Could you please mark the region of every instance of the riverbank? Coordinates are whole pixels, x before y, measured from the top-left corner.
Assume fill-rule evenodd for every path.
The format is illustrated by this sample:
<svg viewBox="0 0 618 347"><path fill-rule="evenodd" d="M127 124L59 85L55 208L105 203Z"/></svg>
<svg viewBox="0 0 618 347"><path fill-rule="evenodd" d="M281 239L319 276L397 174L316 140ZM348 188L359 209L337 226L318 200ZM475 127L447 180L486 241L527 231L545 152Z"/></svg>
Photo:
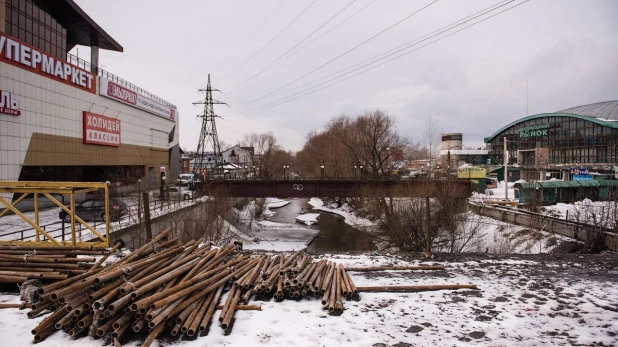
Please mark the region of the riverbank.
<svg viewBox="0 0 618 347"><path fill-rule="evenodd" d="M280 346L464 346L472 344L476 346L616 346L618 342L618 297L612 294L618 292L618 255L611 253L581 256L569 255L513 255L497 256L482 254L437 254L436 259L424 260L420 254L402 253L313 253L314 260L329 259L349 266L402 265L444 265L446 270L423 271L349 272L356 286L455 284L477 284L478 290L450 290L410 293L361 293L358 300L344 302L345 311L340 315L331 315L320 306L319 298L277 301L256 297L249 303L262 305L262 311L237 311L230 331L225 332L216 324L210 326L206 335L193 340L174 340L155 342L152 346L185 346L224 345L229 347L263 345ZM46 316L27 320L26 310L0 309L0 323L5 329L4 342L12 346L31 345L32 336L29 331ZM62 332L55 332L40 346L87 347L101 346L103 342L86 337L75 341ZM17 295L1 294L0 302L18 303ZM137 346L139 341L121 340L123 346Z"/></svg>

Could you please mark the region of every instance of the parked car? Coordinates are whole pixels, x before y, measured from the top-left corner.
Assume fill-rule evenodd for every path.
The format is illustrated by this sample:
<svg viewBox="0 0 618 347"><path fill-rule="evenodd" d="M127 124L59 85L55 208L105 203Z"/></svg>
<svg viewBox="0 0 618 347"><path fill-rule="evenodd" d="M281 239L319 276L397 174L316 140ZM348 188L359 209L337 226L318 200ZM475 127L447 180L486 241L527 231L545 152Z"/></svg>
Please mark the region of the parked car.
<svg viewBox="0 0 618 347"><path fill-rule="evenodd" d="M180 188L178 187L169 187L165 188L165 196L167 199L178 200L186 200L193 199L194 197L194 192L187 187L181 186Z"/></svg>
<svg viewBox="0 0 618 347"><path fill-rule="evenodd" d="M105 221L105 200L102 198L91 198L75 206L75 211L77 216L84 220L94 220ZM127 214L128 210L126 204L121 199L115 198L109 198L109 213L111 221L118 221L123 215ZM59 218L64 220L70 223L70 215L61 209L59 213ZM68 205L67 208L71 209Z"/></svg>

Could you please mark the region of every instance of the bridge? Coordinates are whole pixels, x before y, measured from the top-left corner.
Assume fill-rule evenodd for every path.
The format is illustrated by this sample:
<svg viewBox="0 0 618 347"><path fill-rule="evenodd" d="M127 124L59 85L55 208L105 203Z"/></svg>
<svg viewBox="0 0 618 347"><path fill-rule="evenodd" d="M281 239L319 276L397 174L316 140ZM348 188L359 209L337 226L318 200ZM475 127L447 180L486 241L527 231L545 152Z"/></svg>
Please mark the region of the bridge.
<svg viewBox="0 0 618 347"><path fill-rule="evenodd" d="M309 198L314 197L358 197L379 194L386 197L433 197L448 196L462 198L467 198L471 196L471 186L470 181L418 180L409 181L389 180L357 180L345 179L321 180L317 179L299 180L219 180L203 182L196 185L195 189L209 195L208 191L220 190L226 195L232 197L278 197L282 198L289 197Z"/></svg>

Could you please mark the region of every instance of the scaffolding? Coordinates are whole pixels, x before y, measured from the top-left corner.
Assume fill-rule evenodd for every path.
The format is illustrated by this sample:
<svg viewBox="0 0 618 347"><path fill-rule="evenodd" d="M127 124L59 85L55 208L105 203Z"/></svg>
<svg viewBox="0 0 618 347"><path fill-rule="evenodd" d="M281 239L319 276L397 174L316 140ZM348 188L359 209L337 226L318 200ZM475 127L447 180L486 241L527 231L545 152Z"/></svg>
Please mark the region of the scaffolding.
<svg viewBox="0 0 618 347"><path fill-rule="evenodd" d="M22 194L11 203L0 195L0 207L6 207L0 214L0 218L10 211L19 217L35 230L34 241L0 240L0 245L14 245L38 247L53 246L103 247L109 247L109 229L110 225L109 204L109 192L107 183L87 182L44 182L22 181L0 181L0 193L15 194ZM58 240L41 228L39 221L39 201L40 197L45 197L64 211L70 218L71 239L68 241ZM75 213L75 195L103 190L105 217L105 236L99 232ZM34 221L17 208L17 204L30 195L33 197L34 209ZM76 240L76 223L80 224L96 236L97 240L84 242ZM52 195L69 196L69 208ZM40 235L44 236L42 241Z"/></svg>

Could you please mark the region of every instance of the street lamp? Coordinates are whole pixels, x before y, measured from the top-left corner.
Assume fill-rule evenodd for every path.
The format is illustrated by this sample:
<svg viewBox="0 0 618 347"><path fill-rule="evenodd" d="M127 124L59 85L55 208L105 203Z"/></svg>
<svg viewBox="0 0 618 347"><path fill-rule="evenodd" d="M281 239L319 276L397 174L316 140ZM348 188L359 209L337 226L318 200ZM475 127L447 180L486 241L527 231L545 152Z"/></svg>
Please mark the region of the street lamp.
<svg viewBox="0 0 618 347"><path fill-rule="evenodd" d="M254 164L253 166L253 178L255 181L256 177L256 168Z"/></svg>
<svg viewBox="0 0 618 347"><path fill-rule="evenodd" d="M355 164L354 169L354 178L356 181L357 176L356 175L357 166Z"/></svg>
<svg viewBox="0 0 618 347"><path fill-rule="evenodd" d="M360 177L362 180L363 176L363 167L364 166L360 165Z"/></svg>
<svg viewBox="0 0 618 347"><path fill-rule="evenodd" d="M289 165L286 166L286 165L283 166L284 172L284 179L287 179L287 172L289 172Z"/></svg>
<svg viewBox="0 0 618 347"><path fill-rule="evenodd" d="M324 165L321 165L321 178L323 181L324 177Z"/></svg>

